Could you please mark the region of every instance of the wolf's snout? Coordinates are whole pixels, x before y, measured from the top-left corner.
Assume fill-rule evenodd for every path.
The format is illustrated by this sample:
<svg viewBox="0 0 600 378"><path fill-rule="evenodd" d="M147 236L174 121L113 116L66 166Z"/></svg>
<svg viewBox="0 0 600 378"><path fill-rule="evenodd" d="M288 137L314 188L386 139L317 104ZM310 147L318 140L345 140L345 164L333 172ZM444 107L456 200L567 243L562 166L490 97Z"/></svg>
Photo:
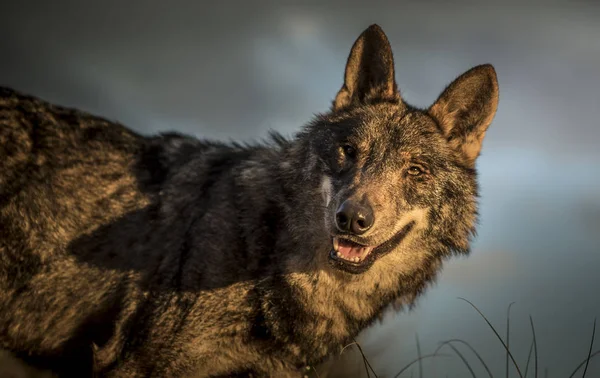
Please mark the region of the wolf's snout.
<svg viewBox="0 0 600 378"><path fill-rule="evenodd" d="M374 222L374 217L372 208L369 206L361 204L351 200L345 200L336 212L336 225L339 230L345 232L349 232L358 235L362 235L372 227Z"/></svg>

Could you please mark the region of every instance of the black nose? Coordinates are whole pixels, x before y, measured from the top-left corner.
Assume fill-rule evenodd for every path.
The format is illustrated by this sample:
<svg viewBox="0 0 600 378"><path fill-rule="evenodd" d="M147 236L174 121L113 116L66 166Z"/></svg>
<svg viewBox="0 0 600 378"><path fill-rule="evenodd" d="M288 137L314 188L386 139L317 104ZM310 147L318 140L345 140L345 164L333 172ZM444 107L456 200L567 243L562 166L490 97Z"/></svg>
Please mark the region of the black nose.
<svg viewBox="0 0 600 378"><path fill-rule="evenodd" d="M364 234L367 231L373 226L374 220L372 208L350 200L345 200L339 208L336 214L336 225L340 231L349 232L358 235Z"/></svg>

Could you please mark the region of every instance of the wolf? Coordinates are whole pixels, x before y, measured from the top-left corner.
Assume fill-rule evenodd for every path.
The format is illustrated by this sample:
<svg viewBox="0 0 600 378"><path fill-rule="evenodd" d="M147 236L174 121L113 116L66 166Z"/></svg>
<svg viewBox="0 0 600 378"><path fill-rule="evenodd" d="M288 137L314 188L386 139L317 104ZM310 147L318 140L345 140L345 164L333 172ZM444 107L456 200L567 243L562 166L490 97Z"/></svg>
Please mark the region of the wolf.
<svg viewBox="0 0 600 378"><path fill-rule="evenodd" d="M297 376L343 348L393 304L410 308L434 279L446 257L467 253L477 225L478 191L476 161L499 100L496 72L490 64L476 66L454 80L428 109L417 108L403 101L397 86L391 45L380 27L372 24L355 41L348 56L343 84L326 113L317 115L290 139L273 132L265 141L248 144L197 139L177 132L143 136L118 123L78 110L59 106L8 88L0 88L0 346L30 365L51 371L60 377L128 377Z"/></svg>

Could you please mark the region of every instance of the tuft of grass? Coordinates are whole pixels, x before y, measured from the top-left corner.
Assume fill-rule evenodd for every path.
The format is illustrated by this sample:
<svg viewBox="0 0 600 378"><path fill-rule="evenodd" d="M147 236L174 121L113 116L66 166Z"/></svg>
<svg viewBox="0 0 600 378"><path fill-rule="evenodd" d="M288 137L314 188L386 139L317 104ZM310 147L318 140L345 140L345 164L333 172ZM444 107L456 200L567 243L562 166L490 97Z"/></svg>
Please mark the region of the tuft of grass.
<svg viewBox="0 0 600 378"><path fill-rule="evenodd" d="M467 302L470 306L474 308L487 324L501 344L506 352L505 371L505 376L509 378L511 362L520 378L527 378L532 363L535 378L538 378L539 371L538 346L535 328L533 318L529 315L532 338L523 375L519 365L510 349L510 311L515 302L509 303L506 315L506 341L502 339L499 333L489 320L478 307L467 299L459 297L458 299ZM447 347L451 349L458 358L459 357L470 373L471 377L476 378L475 371L468 359L456 346L457 343L467 348L475 356L490 378L494 378L492 372L479 352L465 340L459 339L452 339L441 342L432 354L422 354L418 333L415 337L417 353L417 358L411 361L400 370L393 378L398 378L405 372L410 371L410 376L413 377L413 366L418 363L418 374L419 378L423 378L423 369L422 360L437 357L452 357L448 355L439 353L442 348ZM593 352L596 330L596 318L594 320L591 339L586 358L577 365L569 377L574 378L577 373L583 368L582 378L586 376L591 359L600 355L600 349ZM367 378L371 378L371 372L375 378L378 377L359 344L355 339L353 342L342 349L342 351L352 345L356 345L361 354L367 375ZM544 377L548 377L548 369L544 368Z"/></svg>
<svg viewBox="0 0 600 378"><path fill-rule="evenodd" d="M486 322L498 339L502 344L516 369L518 374L520 378L523 378L523 376L520 369L508 347L502 339L499 334L491 323L479 309L479 308L465 298L459 297L458 299L462 300L466 302L472 306L480 315Z"/></svg>
<svg viewBox="0 0 600 378"><path fill-rule="evenodd" d="M472 377L475 378L476 378L475 372L474 371L470 365L468 361L464 356L452 343L449 343L445 345L447 345L452 349L463 362L469 371Z"/></svg>
<svg viewBox="0 0 600 378"><path fill-rule="evenodd" d="M427 358L440 357L448 357L447 355L443 355L434 353L432 354L424 355L417 358L413 360L399 371L393 378L398 378L413 365L418 362L422 360Z"/></svg>
<svg viewBox="0 0 600 378"><path fill-rule="evenodd" d="M569 378L572 378L583 365L585 364L585 368L583 373L582 378L584 378L587 372L588 367L590 359L593 357L599 354L600 354L600 350L593 353L592 352L595 337L596 327L596 319L594 319L594 321L591 341L587 358L581 363L577 366Z"/></svg>
<svg viewBox="0 0 600 378"><path fill-rule="evenodd" d="M497 330L479 308L467 299L459 297L458 299L465 301L474 308L487 324L506 351L505 376L509 376L510 361L511 362L520 378L527 378L533 353L534 376L537 378L539 373L538 345L533 318L529 315L532 338L525 367L525 373L523 374L510 349L510 312L511 308L515 302L510 303L507 309L506 328L506 341L504 341ZM469 349L482 365L490 378L494 376L485 361L477 350L464 340L460 339L453 339L442 342L437 348L434 353L422 356L419 341L417 336L417 348L418 358L412 361L399 371L393 378L398 378L413 365L418 362L419 364L419 371L422 375L422 370L421 361L426 358L442 356L439 352L442 348L446 346L452 349L456 355L461 359L469 371L472 377L476 378L475 372L465 355L453 344L461 344ZM596 329L596 319L594 319L592 334L590 344L586 358L575 367L569 378L575 377L575 374L583 368L582 378L585 378L591 359L600 354L600 350L593 351ZM548 378L548 369L544 368L544 376Z"/></svg>
<svg viewBox="0 0 600 378"><path fill-rule="evenodd" d="M506 341L507 349L510 349L510 312L512 305L516 302L511 302L508 306L507 311L506 332ZM505 367L506 377L507 378L509 378L509 355L510 354L506 353Z"/></svg>
<svg viewBox="0 0 600 378"><path fill-rule="evenodd" d="M531 315L529 317L530 319L530 323L532 331L533 339L534 352L535 372L535 378L539 377L538 376L538 352L537 343L534 325Z"/></svg>
<svg viewBox="0 0 600 378"><path fill-rule="evenodd" d="M586 363L583 375L584 378L586 375L593 347L594 343L595 334L596 328L596 319L594 319L594 321L592 335L590 346Z"/></svg>
<svg viewBox="0 0 600 378"><path fill-rule="evenodd" d="M375 378L377 378L377 375L371 365L363 351L362 348L358 342L354 339L353 338L353 343L348 345L356 345L363 359L363 363L366 371L367 377L367 378L371 378L370 372L370 370L373 374Z"/></svg>
<svg viewBox="0 0 600 378"><path fill-rule="evenodd" d="M528 374L528 371L530 362L533 349L534 345L534 341L532 340L530 347L526 364L524 376L526 378Z"/></svg>
<svg viewBox="0 0 600 378"><path fill-rule="evenodd" d="M461 339L452 339L441 343L441 344L436 350L437 353L443 346L453 343L460 343L464 345L472 351L473 353L478 359L490 377L491 378L493 378L493 375L487 364L485 362L479 353L467 342ZM453 349L456 351L455 347Z"/></svg>

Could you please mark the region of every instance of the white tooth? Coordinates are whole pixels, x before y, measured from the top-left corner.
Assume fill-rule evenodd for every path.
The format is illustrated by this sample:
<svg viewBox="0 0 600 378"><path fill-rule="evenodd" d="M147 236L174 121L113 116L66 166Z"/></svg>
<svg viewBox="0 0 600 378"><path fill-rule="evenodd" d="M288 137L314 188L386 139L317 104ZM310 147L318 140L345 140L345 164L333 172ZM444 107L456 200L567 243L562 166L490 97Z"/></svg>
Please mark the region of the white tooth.
<svg viewBox="0 0 600 378"><path fill-rule="evenodd" d="M338 251L336 253L337 258L338 257L342 257L341 253Z"/></svg>
<svg viewBox="0 0 600 378"><path fill-rule="evenodd" d="M335 251L338 251L339 247L339 241L337 237L334 237L333 240L333 247Z"/></svg>
<svg viewBox="0 0 600 378"><path fill-rule="evenodd" d="M359 257L354 257L354 262L359 262L360 261Z"/></svg>

